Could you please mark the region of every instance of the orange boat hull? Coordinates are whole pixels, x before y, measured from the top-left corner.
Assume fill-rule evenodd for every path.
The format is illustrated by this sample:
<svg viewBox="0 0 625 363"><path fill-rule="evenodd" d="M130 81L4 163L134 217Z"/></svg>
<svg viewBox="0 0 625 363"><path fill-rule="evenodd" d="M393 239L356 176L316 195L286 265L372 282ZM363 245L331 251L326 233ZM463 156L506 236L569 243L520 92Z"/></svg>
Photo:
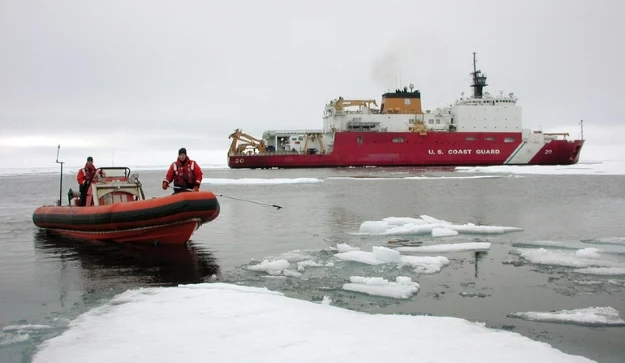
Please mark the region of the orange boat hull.
<svg viewBox="0 0 625 363"><path fill-rule="evenodd" d="M33 222L37 226L59 234L84 239L130 243L183 244L188 241L195 230L205 223L212 221L219 215L220 205L215 195L207 190L200 192L185 192L163 197L124 203L117 203L109 205L84 207L68 206L44 206L37 208L33 214Z"/></svg>

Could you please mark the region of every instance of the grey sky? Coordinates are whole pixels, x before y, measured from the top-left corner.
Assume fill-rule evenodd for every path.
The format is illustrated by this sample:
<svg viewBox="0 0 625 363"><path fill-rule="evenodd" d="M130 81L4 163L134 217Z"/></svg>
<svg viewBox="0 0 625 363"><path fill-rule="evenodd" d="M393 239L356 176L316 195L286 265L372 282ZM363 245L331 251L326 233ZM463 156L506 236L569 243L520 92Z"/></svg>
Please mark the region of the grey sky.
<svg viewBox="0 0 625 363"><path fill-rule="evenodd" d="M166 164L174 159L177 149L183 145L196 155L222 155L229 145L228 135L237 127L257 137L270 128L321 128L324 103L337 96L379 99L384 90L396 88L399 74L403 85L413 84L421 90L424 109L453 102L462 92L469 93L472 52L477 52L478 67L488 74L489 92L515 92L523 109L525 127L579 133L578 120L585 119L589 141L583 153L593 153L592 147L621 147L614 137L617 128L622 132L625 49L621 43L625 30L621 17L625 10L625 1L538 0L512 1L288 1L238 2L194 1L60 1L4 0L0 1L0 156L10 156L22 144L30 162L42 167L55 160L57 144L80 155L66 155L82 163L87 154L102 153L100 159L109 159L114 149L118 165L125 154L142 164ZM46 136L25 146L25 137ZM225 163L225 155L216 161Z"/></svg>

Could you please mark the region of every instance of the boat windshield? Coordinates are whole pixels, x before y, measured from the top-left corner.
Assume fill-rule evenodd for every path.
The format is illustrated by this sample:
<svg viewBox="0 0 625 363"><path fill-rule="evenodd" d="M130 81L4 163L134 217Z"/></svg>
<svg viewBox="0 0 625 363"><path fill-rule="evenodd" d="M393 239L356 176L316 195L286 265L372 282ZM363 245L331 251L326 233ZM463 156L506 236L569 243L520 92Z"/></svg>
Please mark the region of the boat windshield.
<svg viewBox="0 0 625 363"><path fill-rule="evenodd" d="M104 172L107 178L120 177L124 178L128 178L130 175L130 169L127 167L102 167L98 169L100 169Z"/></svg>

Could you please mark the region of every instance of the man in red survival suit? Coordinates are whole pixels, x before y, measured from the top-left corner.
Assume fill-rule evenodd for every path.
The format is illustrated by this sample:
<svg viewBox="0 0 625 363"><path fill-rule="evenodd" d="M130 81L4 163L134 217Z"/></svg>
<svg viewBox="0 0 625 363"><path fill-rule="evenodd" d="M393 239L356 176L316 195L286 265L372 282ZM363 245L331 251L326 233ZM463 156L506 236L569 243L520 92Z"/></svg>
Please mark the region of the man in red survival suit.
<svg viewBox="0 0 625 363"><path fill-rule="evenodd" d="M202 180L203 174L200 166L194 161L188 158L187 155L186 148L181 148L178 153L178 157L176 161L171 164L165 178L162 183L163 190L167 189L172 181L174 182L174 190L173 194L184 191L198 191Z"/></svg>
<svg viewBox="0 0 625 363"><path fill-rule="evenodd" d="M84 168L80 169L77 174L77 180L79 184L80 198L80 206L85 206L87 194L88 189L96 174L96 168L93 162L93 157L89 156L85 165ZM102 170L98 170L97 172L100 176L104 177Z"/></svg>

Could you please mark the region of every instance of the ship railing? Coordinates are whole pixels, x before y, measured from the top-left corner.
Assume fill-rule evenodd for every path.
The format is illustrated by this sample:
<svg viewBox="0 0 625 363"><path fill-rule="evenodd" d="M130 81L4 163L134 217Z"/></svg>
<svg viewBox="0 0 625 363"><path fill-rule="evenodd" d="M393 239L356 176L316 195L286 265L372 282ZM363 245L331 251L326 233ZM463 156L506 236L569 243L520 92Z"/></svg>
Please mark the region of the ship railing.
<svg viewBox="0 0 625 363"><path fill-rule="evenodd" d="M545 140L550 140L548 141L557 140L567 140L567 137L571 136L568 134L570 133L542 133L544 136Z"/></svg>
<svg viewBox="0 0 625 363"><path fill-rule="evenodd" d="M267 152L249 154L247 153L234 153L228 155L230 156L266 156L299 155L306 155L306 153L304 152L292 151L265 151ZM323 152L319 151L312 155L321 155L328 154L331 152L325 151Z"/></svg>

